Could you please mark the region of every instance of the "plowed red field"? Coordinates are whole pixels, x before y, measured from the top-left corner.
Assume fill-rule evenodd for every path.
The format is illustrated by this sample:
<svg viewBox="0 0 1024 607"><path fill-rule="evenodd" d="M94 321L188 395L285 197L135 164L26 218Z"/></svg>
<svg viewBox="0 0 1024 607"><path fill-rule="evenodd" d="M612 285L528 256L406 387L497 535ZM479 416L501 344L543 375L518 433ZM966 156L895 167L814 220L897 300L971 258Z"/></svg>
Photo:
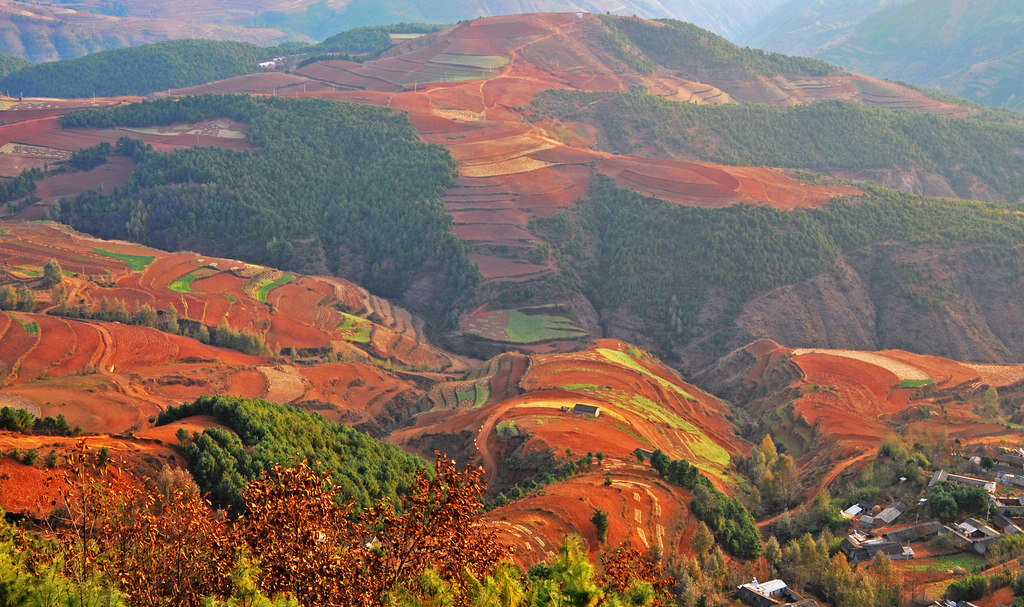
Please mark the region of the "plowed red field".
<svg viewBox="0 0 1024 607"><path fill-rule="evenodd" d="M118 432L146 427L149 418L167 406L208 394L235 394L248 397L268 397L278 393L258 367L272 365L279 369L274 377L296 380L289 394L323 408L325 414L354 423L371 422L390 411L396 398L404 408L421 396L425 385L400 379L389 369L354 362L322 364L324 360L385 360L447 379L443 372L464 372L466 362L432 347L415 328L411 314L345 281L302 276L270 292L270 302L255 301L243 290L262 270L229 260L201 257L193 253L170 254L127 243L97 241L55 224L3 222L1 245L18 256L4 261L40 268L52 257L66 267L88 261L103 271L64 278L71 303L100 311L104 298L111 306L120 300L131 313L137 304L151 304L162 312L173 305L184 328L203 321L211 330L224 319L232 328L260 332L270 345L323 350L295 370L287 358L271 361L265 356L251 356L152 328L100 321L67 319L40 313L53 306L46 291L37 292L38 313L0 313L0 371L10 379L4 391L37 405L45 416L61 413L87 431ZM374 332L379 336L372 347L341 341L336 332L342 316L334 307L338 302L364 316L374 314L381 319ZM92 250L154 258L143 270L132 270L122 261ZM12 317L39 324L41 339L23 329ZM177 292L168 285L197 270L211 274L207 277L177 283ZM17 280L5 272L1 280Z"/></svg>
<svg viewBox="0 0 1024 607"><path fill-rule="evenodd" d="M591 519L598 508L608 514L607 546L617 546L625 543L644 552L654 549L663 554L682 554L689 551L689 537L698 524L688 509L689 493L684 489L668 486L651 469L632 460L606 458L601 466L595 465L579 476L547 487L537 495L521 499L508 506L496 509L484 516L485 525L498 533L499 538L518 548L513 558L523 566L553 559L565 538L571 535L581 536L592 555L602 548ZM611 485L604 485L605 472L614 479Z"/></svg>

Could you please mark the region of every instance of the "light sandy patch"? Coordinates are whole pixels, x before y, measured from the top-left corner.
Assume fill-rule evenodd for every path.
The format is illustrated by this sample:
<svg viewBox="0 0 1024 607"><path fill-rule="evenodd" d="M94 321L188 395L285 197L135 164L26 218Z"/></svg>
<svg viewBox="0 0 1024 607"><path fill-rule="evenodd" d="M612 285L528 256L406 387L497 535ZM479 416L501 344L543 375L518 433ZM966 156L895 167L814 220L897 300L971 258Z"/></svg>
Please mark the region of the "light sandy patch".
<svg viewBox="0 0 1024 607"><path fill-rule="evenodd" d="M990 364L960 363L965 366L981 374L981 382L995 385L1009 385L1024 380L1024 365L998 365Z"/></svg>
<svg viewBox="0 0 1024 607"><path fill-rule="evenodd" d="M796 357L806 354L821 354L854 359L881 367L893 373L901 380L928 380L933 379L922 370L905 363L894 360L878 354L867 352L847 350L813 349L794 349L792 354Z"/></svg>
<svg viewBox="0 0 1024 607"><path fill-rule="evenodd" d="M306 383L300 372L293 367L278 368L274 367L259 367L258 369L266 378L268 389L266 399L273 402L282 403L289 403L303 396L306 391Z"/></svg>
<svg viewBox="0 0 1024 607"><path fill-rule="evenodd" d="M645 548L649 548L649 543L646 536L645 531L641 528L637 527L635 530L640 539L643 543Z"/></svg>
<svg viewBox="0 0 1024 607"><path fill-rule="evenodd" d="M438 108L432 108L431 113L453 121L470 122L479 121L485 118L484 114L462 109Z"/></svg>
<svg viewBox="0 0 1024 607"><path fill-rule="evenodd" d="M4 393L0 393L0 408L7 407L25 410L37 417L41 416L41 411L39 407L36 403L17 395Z"/></svg>
<svg viewBox="0 0 1024 607"><path fill-rule="evenodd" d="M563 401L529 401L516 404L513 408L531 407L555 409L560 409L567 406L571 409L576 403L581 403L592 404L601 407L601 416L606 415L620 421L627 421L625 417L610 407L607 403L601 402L592 402L581 400L572 400L568 399Z"/></svg>
<svg viewBox="0 0 1024 607"><path fill-rule="evenodd" d="M464 165L459 168L459 173L464 176L469 177L489 177L513 174L525 173L552 166L552 163L550 163L530 158L521 157L499 162L476 165Z"/></svg>

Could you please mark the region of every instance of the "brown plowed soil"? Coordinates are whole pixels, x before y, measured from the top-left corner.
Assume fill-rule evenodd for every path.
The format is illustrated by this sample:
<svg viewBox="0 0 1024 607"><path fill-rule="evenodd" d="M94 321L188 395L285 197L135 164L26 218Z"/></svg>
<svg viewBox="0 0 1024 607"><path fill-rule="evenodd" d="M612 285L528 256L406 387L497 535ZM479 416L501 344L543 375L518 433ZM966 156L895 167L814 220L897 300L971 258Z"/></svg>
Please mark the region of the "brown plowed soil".
<svg viewBox="0 0 1024 607"><path fill-rule="evenodd" d="M40 326L40 333L38 343L23 360L18 371L17 383L26 383L45 373L52 374L55 366L76 350L76 335L68 322L59 318L33 314L30 318Z"/></svg>
<svg viewBox="0 0 1024 607"><path fill-rule="evenodd" d="M38 340L38 335L31 334L18 322L13 319L18 318L24 319L27 323L31 321L34 315L19 313L0 312L0 316L7 318L6 328L0 336L0 342L3 346L0 350L0 375L6 376L16 371L19 363L35 345Z"/></svg>

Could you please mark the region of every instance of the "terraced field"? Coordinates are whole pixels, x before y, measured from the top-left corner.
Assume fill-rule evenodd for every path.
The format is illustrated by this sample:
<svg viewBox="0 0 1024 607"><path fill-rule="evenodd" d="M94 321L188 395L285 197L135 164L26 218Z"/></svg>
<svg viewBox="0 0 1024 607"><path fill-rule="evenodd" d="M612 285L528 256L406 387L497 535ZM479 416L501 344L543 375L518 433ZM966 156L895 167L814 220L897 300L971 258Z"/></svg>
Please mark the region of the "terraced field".
<svg viewBox="0 0 1024 607"><path fill-rule="evenodd" d="M397 431L390 437L401 444L416 445L423 437L447 434L459 435L469 428L475 440L466 455L480 460L490 475L496 474L495 459L513 426L517 434L528 437L524 450L551 448L555 453L600 451L608 457L630 458L634 448L661 449L675 458L686 458L726 485L725 470L734 454L745 452L744 442L736 437L727 416L728 408L715 398L683 382L680 377L643 352L616 341L602 340L596 345L578 352L561 354L503 355L484 364L481 370L461 380L439 384L427 395L434 408L414 427ZM576 403L596 405L601 410L597 418L571 412ZM485 386L489 389L485 400L480 389ZM528 369L520 362L529 360Z"/></svg>
<svg viewBox="0 0 1024 607"><path fill-rule="evenodd" d="M127 243L101 242L56 224L9 222L0 226L0 252L7 253L2 281L36 280L25 268L39 268L53 257L65 268L79 268L64 278L69 300L87 310L111 309L121 303L129 313L147 304L157 310L158 327L172 306L182 327L204 325L211 331L224 322L231 330L258 333L273 350L292 354L279 357L250 356L149 327L46 315L57 307L49 291L38 291L35 312L0 313L0 379L5 393L35 404L45 416L60 413L87 430L121 431L139 426L164 407L205 394L230 393L299 402L315 399L327 417L373 422L394 399L415 400L424 388L392 375L395 367L442 378L467 371L467 362L430 346L407 312L345 281L295 275L230 260L202 257L192 253L170 254ZM350 365L362 369L342 387L338 379L351 374ZM291 359L304 363L299 371Z"/></svg>

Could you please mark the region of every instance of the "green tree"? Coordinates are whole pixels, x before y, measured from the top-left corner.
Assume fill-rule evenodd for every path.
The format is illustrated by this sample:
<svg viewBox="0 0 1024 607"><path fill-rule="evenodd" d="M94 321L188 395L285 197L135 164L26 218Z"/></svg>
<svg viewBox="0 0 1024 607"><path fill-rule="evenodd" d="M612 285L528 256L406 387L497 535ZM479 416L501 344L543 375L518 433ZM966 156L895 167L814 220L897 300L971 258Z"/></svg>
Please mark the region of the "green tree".
<svg viewBox="0 0 1024 607"><path fill-rule="evenodd" d="M43 269L43 274L40 283L43 289L50 289L62 283L63 279L63 272L61 267L55 258L51 258L45 265Z"/></svg>
<svg viewBox="0 0 1024 607"><path fill-rule="evenodd" d="M19 285L16 291L16 300L17 302L16 309L20 311L30 312L34 311L36 300L35 295L24 285Z"/></svg>
<svg viewBox="0 0 1024 607"><path fill-rule="evenodd" d="M604 593L594 579L594 566L588 558L582 540L576 536L568 537L561 548L559 556L550 565L539 568L530 568L530 591L527 596L527 604L538 606L549 606L553 607L570 606L590 607L595 605L604 597Z"/></svg>
<svg viewBox="0 0 1024 607"><path fill-rule="evenodd" d="M764 555L766 561L771 568L772 572L777 572L781 562L782 554L780 546L776 537L772 534L765 544Z"/></svg>
<svg viewBox="0 0 1024 607"><path fill-rule="evenodd" d="M258 566L252 560L244 549L240 549L237 555L235 565L231 573L231 579L234 590L233 595L225 600L214 597L208 597L203 603L203 607L299 607L299 603L294 598L284 597L279 597L272 600L262 594L256 584L260 572Z"/></svg>
<svg viewBox="0 0 1024 607"><path fill-rule="evenodd" d="M698 555L702 555L708 552L714 543L714 539L708 526L702 521L698 523L698 528L691 539L690 546Z"/></svg>
<svg viewBox="0 0 1024 607"><path fill-rule="evenodd" d="M0 287L0 310L16 310L18 303L18 294L14 287L9 285Z"/></svg>
<svg viewBox="0 0 1024 607"><path fill-rule="evenodd" d="M977 574L972 574L962 579L952 582L947 588L945 595L948 598L955 601L972 601L982 597L989 591L989 581L987 577Z"/></svg>
<svg viewBox="0 0 1024 607"><path fill-rule="evenodd" d="M173 304L169 304L164 316L165 319L164 324L164 331L173 334L180 334L180 326L178 320L178 315L176 309Z"/></svg>
<svg viewBox="0 0 1024 607"><path fill-rule="evenodd" d="M999 396L995 387L989 386L985 391L982 398L982 412L984 417L989 418L996 418L999 413Z"/></svg>
<svg viewBox="0 0 1024 607"><path fill-rule="evenodd" d="M598 540L603 543L607 541L607 533L609 524L608 521L608 516L606 512L600 509L597 509L591 519L591 521L595 526L597 533Z"/></svg>

